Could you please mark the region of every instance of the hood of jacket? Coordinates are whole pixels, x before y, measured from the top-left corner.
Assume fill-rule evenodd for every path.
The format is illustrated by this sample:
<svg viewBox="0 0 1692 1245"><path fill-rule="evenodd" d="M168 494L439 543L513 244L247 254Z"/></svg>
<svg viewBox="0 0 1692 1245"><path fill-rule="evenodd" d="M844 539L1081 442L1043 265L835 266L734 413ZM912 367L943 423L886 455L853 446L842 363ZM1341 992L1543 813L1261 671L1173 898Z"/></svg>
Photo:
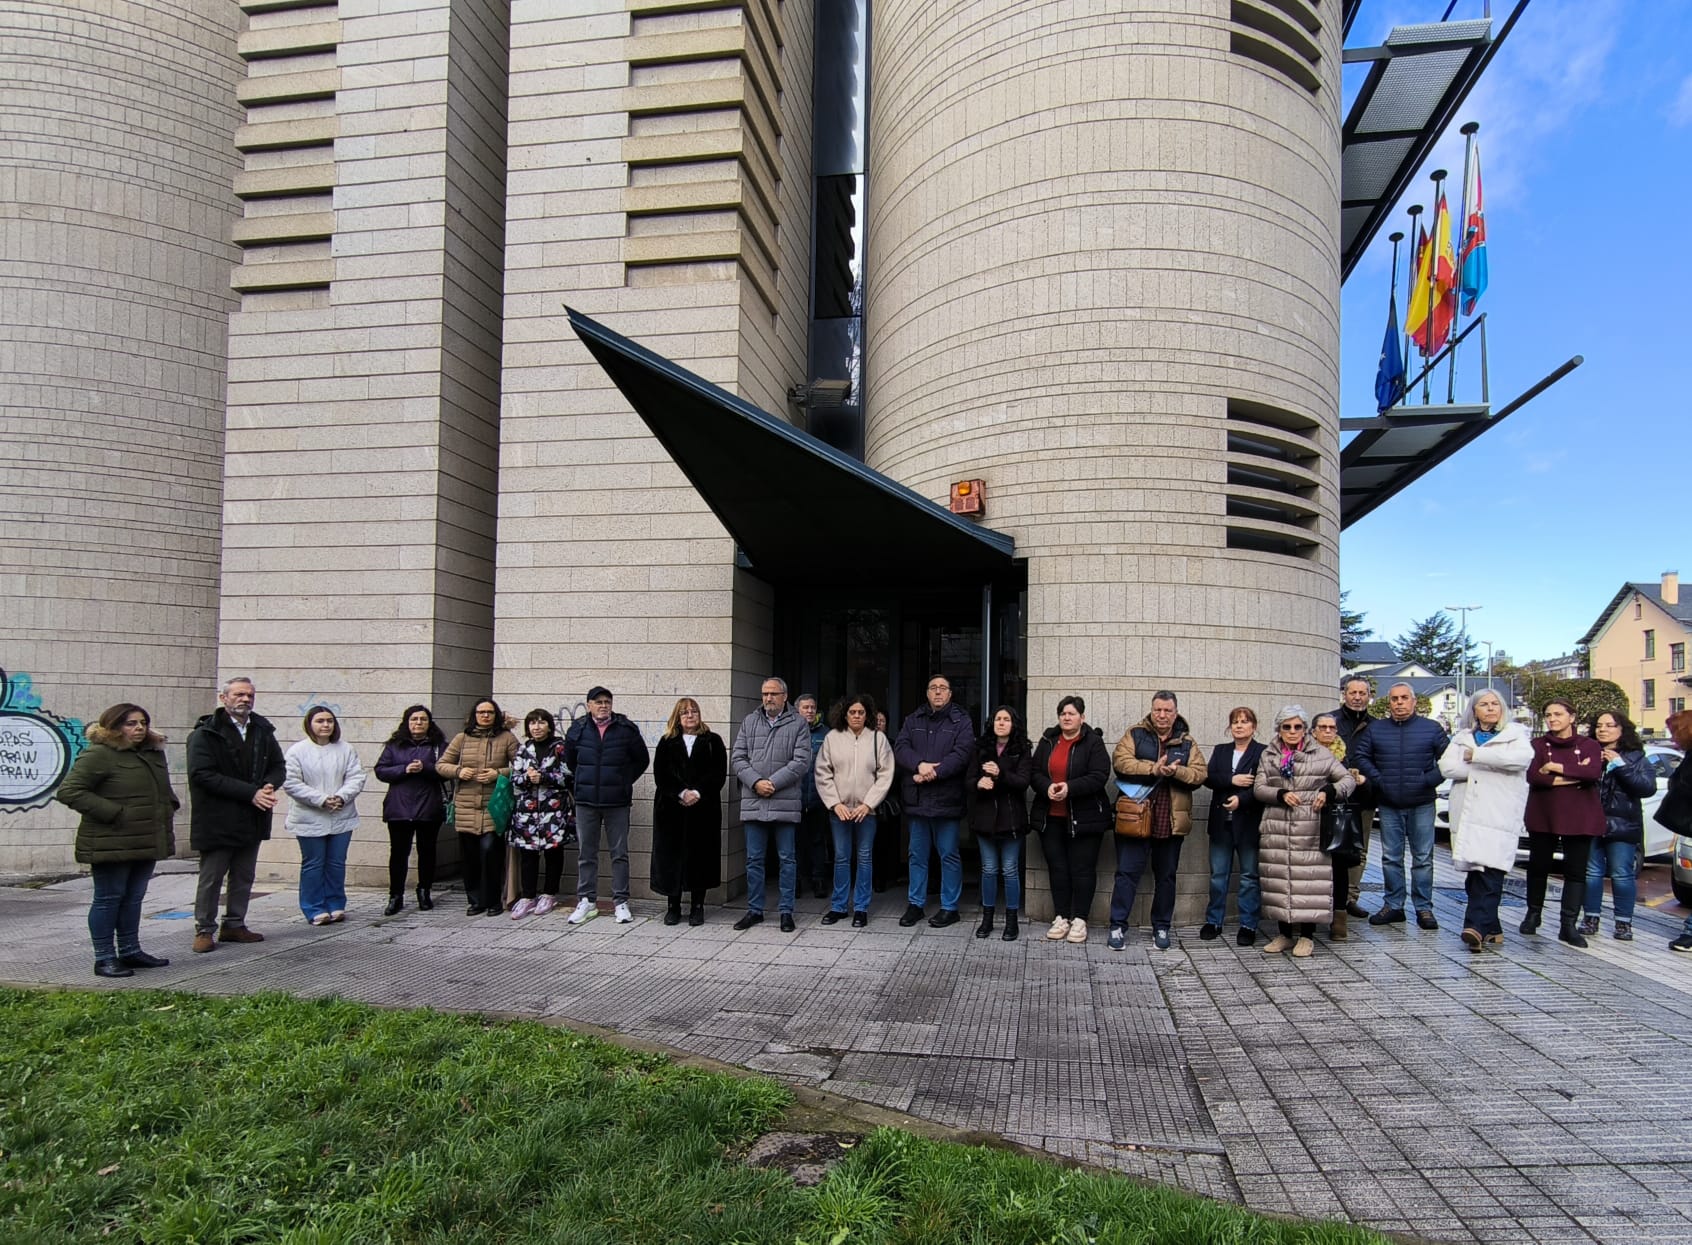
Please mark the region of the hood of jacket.
<svg viewBox="0 0 1692 1245"><path fill-rule="evenodd" d="M103 745L118 751L125 751L131 748L121 729L108 730L96 722L88 726L85 733L86 737L91 744ZM140 750L151 749L162 749L167 737L149 728L148 734L140 745L135 746Z"/></svg>

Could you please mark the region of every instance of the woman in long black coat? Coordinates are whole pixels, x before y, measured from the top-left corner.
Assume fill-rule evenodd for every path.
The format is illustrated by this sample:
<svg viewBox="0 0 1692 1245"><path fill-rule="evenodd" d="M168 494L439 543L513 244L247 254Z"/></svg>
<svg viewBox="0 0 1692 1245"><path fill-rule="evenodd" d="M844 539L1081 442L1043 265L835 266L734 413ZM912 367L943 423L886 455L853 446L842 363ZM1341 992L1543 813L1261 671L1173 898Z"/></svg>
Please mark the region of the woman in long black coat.
<svg viewBox="0 0 1692 1245"><path fill-rule="evenodd" d="M704 892L720 884L721 828L721 795L728 775L727 754L722 738L704 724L698 702L685 696L676 703L654 755L655 798L651 883L654 890L668 897L665 925L679 924L682 891L691 892L690 925L703 925Z"/></svg>

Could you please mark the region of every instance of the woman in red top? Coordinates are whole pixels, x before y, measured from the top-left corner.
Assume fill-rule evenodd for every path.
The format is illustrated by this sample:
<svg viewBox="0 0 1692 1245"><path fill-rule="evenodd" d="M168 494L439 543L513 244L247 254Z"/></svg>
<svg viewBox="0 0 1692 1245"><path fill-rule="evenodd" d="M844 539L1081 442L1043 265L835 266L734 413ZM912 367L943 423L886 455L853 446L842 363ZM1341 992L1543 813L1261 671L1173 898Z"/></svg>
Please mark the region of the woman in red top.
<svg viewBox="0 0 1692 1245"><path fill-rule="evenodd" d="M1519 929L1524 936L1538 931L1549 875L1556 849L1562 849L1564 882L1560 908L1560 940L1583 949L1588 944L1577 928L1586 885L1586 870L1591 846L1605 834L1606 824L1598 788L1604 765L1601 744L1575 733L1575 709L1567 700L1555 699L1543 710L1548 733L1533 739L1533 758L1526 776L1530 788L1524 818L1530 844L1527 871L1527 914Z"/></svg>
<svg viewBox="0 0 1692 1245"><path fill-rule="evenodd" d="M1087 941L1086 918L1093 902L1101 840L1114 818L1114 792L1110 756L1098 729L1084 723L1085 701L1079 696L1066 696L1058 702L1058 723L1043 734L1033 756L1031 786L1034 795L1031 822L1040 831L1049 874L1055 918L1045 937L1077 944Z"/></svg>

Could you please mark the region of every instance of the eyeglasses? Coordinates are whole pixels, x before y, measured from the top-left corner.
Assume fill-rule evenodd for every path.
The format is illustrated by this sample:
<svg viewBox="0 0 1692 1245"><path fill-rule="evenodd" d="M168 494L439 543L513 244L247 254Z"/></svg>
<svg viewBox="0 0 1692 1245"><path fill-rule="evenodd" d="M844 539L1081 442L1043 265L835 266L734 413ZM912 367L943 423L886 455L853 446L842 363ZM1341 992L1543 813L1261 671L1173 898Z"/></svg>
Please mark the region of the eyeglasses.
<svg viewBox="0 0 1692 1245"><path fill-rule="evenodd" d="M1337 726L1332 723L1322 723L1317 725L1314 729L1320 732L1337 731Z"/></svg>
<svg viewBox="0 0 1692 1245"><path fill-rule="evenodd" d="M496 711L489 709L478 709L474 715L478 717L486 716L493 717Z"/></svg>
<svg viewBox="0 0 1692 1245"><path fill-rule="evenodd" d="M1284 723L1278 728L1283 732L1302 732L1305 728L1304 723Z"/></svg>

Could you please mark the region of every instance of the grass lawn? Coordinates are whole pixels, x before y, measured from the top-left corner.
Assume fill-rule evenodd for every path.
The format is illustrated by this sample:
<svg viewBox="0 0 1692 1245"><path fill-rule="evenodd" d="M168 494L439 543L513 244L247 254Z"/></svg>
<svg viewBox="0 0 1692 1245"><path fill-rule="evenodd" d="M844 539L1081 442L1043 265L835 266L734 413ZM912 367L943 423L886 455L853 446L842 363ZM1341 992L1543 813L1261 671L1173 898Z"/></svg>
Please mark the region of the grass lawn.
<svg viewBox="0 0 1692 1245"><path fill-rule="evenodd" d="M851 1242L1125 1242L1336 1245L1382 1239L1357 1228L1262 1219L1234 1208L989 1149L935 1142L886 1128L869 1135L819 1188L798 1190L784 1174L744 1168L731 1152L781 1121L791 1096L772 1081L704 1072L549 1026L268 995L229 999L147 992L55 993L0 990L0 1238L10 1245L41 1241L346 1243L409 1242L718 1242L841 1245Z"/></svg>

